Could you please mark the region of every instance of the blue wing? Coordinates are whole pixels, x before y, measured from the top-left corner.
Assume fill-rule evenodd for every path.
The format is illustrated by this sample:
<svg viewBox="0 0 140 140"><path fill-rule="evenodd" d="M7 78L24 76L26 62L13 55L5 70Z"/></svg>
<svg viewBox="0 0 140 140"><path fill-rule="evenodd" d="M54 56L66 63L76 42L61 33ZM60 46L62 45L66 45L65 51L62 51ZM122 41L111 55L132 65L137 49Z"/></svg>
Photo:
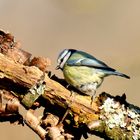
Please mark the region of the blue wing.
<svg viewBox="0 0 140 140"><path fill-rule="evenodd" d="M110 67L103 62L90 55L86 53L81 51L78 51L76 52L80 54L81 57L81 55L85 57L83 57L78 59L75 57L75 59L68 59L66 63L68 64L66 65L73 66L82 66L91 67L97 69L97 70L102 72L106 74L107 75L115 75L123 77L130 79L130 77L122 73L121 73Z"/></svg>
<svg viewBox="0 0 140 140"><path fill-rule="evenodd" d="M128 79L130 79L130 77L124 74L119 72L112 68L107 66L106 64L101 61L96 59L97 58L93 59L87 58L82 58L84 59L80 59L76 60L78 59L73 60L69 60L67 61L67 65L72 66L83 66L92 67L98 69L98 70L103 72L108 75L115 75L127 78Z"/></svg>
<svg viewBox="0 0 140 140"><path fill-rule="evenodd" d="M69 60L67 62L68 65L73 66L84 66L96 68L98 69L111 71L115 71L115 69L109 67L104 63L103 62L96 59L84 58L81 59Z"/></svg>

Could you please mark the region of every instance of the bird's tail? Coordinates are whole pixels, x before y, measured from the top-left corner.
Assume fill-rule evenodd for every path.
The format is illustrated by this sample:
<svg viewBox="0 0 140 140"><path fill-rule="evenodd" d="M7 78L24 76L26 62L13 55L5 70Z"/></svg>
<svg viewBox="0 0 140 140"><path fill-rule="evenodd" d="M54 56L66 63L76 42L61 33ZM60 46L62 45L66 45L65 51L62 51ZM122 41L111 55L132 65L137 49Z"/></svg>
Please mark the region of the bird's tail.
<svg viewBox="0 0 140 140"><path fill-rule="evenodd" d="M119 76L129 79L131 78L127 75L122 73L121 73L117 71L115 71L111 74Z"/></svg>

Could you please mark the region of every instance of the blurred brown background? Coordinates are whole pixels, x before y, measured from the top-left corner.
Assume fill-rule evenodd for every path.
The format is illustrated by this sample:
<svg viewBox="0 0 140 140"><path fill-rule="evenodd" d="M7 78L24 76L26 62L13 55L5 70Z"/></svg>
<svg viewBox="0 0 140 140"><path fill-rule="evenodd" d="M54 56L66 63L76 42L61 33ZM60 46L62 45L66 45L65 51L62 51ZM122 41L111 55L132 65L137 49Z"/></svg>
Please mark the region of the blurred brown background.
<svg viewBox="0 0 140 140"><path fill-rule="evenodd" d="M21 41L23 48L31 53L36 56L40 56L49 57L52 61L52 65L49 69L54 73L62 77L62 73L55 70L57 55L58 57L59 52L65 48L73 48L82 50L87 51L116 69L131 76L131 80L129 80L114 76L106 78L101 88L97 90L98 93L105 91L111 93L115 95L126 93L128 101L136 105L140 106L140 100L139 102L140 95L139 93L140 71L140 0L118 0L117 1L109 0L104 1L102 0L29 0L31 1L26 0L22 1L16 0L7 1L9 0L0 0L0 27L2 30L11 32L15 36L17 41ZM39 140L38 136L35 135L29 128L20 126L9 125L9 123L0 123L0 140L7 140L11 139L18 140L28 140L32 139L35 140ZM97 140L101 138L93 137Z"/></svg>

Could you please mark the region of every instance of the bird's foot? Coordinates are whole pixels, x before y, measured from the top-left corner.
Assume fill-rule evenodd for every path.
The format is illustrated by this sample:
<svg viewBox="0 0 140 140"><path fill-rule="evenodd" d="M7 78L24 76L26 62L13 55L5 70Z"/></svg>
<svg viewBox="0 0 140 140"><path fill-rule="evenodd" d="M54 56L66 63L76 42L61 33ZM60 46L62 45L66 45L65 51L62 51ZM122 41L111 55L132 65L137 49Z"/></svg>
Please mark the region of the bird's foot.
<svg viewBox="0 0 140 140"><path fill-rule="evenodd" d="M92 105L96 96L96 90L95 90L91 97L91 101L90 104L92 108Z"/></svg>

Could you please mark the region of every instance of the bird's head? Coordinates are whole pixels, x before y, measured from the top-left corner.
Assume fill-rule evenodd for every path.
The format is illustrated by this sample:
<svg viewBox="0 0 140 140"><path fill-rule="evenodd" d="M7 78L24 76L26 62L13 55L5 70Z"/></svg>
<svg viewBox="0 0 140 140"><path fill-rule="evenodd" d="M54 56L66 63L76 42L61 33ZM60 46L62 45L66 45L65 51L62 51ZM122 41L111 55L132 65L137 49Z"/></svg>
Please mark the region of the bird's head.
<svg viewBox="0 0 140 140"><path fill-rule="evenodd" d="M59 55L57 59L57 65L56 69L61 69L62 71L65 64L70 57L76 50L72 49L64 49Z"/></svg>

